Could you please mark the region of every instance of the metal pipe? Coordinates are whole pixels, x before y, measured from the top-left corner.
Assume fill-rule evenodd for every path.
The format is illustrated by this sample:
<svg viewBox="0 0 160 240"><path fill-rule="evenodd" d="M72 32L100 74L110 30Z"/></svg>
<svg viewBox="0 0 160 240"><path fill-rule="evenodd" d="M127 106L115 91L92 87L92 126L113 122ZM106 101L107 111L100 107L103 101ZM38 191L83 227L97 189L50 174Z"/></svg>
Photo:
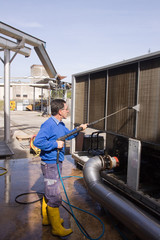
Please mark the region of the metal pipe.
<svg viewBox="0 0 160 240"><path fill-rule="evenodd" d="M103 183L99 172L103 170L104 165L101 159L97 155L87 161L84 166L83 170L84 180L89 192L96 201L100 203L103 207L107 208L111 213L113 215L120 221L125 225L141 239L145 239L156 240L160 239L160 226L156 220L152 218L131 202L111 189L105 184Z"/></svg>

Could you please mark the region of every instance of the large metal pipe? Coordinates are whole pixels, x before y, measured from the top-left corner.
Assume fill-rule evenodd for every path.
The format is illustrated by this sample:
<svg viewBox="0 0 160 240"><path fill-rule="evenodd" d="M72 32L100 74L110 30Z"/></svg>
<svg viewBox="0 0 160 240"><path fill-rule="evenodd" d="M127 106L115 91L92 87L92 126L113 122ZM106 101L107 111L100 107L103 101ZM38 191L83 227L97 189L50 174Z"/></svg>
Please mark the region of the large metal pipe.
<svg viewBox="0 0 160 240"><path fill-rule="evenodd" d="M157 220L153 218L139 208L128 200L114 191L105 184L104 183L99 172L103 170L104 164L101 159L97 155L86 162L83 169L84 180L89 192L95 200L101 204L104 208L108 209L111 213L113 215L133 232L141 239L160 240L160 226Z"/></svg>

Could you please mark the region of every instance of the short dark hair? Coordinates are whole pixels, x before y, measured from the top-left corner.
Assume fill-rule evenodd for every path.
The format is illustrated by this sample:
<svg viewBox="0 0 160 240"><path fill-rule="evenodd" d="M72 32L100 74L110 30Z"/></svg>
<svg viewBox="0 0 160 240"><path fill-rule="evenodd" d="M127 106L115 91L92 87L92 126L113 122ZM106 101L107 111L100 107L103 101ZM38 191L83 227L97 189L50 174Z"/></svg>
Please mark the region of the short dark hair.
<svg viewBox="0 0 160 240"><path fill-rule="evenodd" d="M52 99L51 106L51 113L53 116L57 115L60 109L63 109L64 105L66 102L65 100L61 99L54 99L53 101Z"/></svg>

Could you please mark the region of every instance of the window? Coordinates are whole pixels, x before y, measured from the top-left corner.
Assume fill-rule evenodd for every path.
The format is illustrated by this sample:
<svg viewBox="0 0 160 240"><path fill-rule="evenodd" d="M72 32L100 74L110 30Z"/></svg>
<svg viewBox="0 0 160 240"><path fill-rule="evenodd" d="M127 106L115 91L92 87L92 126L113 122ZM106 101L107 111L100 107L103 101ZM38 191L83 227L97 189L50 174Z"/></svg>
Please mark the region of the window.
<svg viewBox="0 0 160 240"><path fill-rule="evenodd" d="M16 94L16 97L21 97L21 95L20 94Z"/></svg>
<svg viewBox="0 0 160 240"><path fill-rule="evenodd" d="M23 97L27 97L29 96L24 94Z"/></svg>

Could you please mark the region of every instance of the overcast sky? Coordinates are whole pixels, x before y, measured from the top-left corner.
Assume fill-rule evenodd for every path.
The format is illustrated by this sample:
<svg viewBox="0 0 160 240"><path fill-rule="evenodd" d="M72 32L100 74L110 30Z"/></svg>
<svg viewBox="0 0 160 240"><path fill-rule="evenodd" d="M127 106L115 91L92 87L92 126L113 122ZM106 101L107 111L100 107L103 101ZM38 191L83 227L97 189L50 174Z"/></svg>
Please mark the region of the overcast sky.
<svg viewBox="0 0 160 240"><path fill-rule="evenodd" d="M153 52L160 50L160 0L68 0L28 0L24 1L16 0L1 0L0 9L1 9L0 20L5 23L40 39L46 42L46 50L56 70L59 74L67 76L67 81L71 81L71 75L76 73L114 63L146 54L150 51ZM30 66L34 64L41 64L33 48L31 55L28 59L21 55L16 56L11 65L11 77L30 76ZM3 76L4 67L2 61L0 61L0 76ZM0 56L3 60L3 52L0 52Z"/></svg>

